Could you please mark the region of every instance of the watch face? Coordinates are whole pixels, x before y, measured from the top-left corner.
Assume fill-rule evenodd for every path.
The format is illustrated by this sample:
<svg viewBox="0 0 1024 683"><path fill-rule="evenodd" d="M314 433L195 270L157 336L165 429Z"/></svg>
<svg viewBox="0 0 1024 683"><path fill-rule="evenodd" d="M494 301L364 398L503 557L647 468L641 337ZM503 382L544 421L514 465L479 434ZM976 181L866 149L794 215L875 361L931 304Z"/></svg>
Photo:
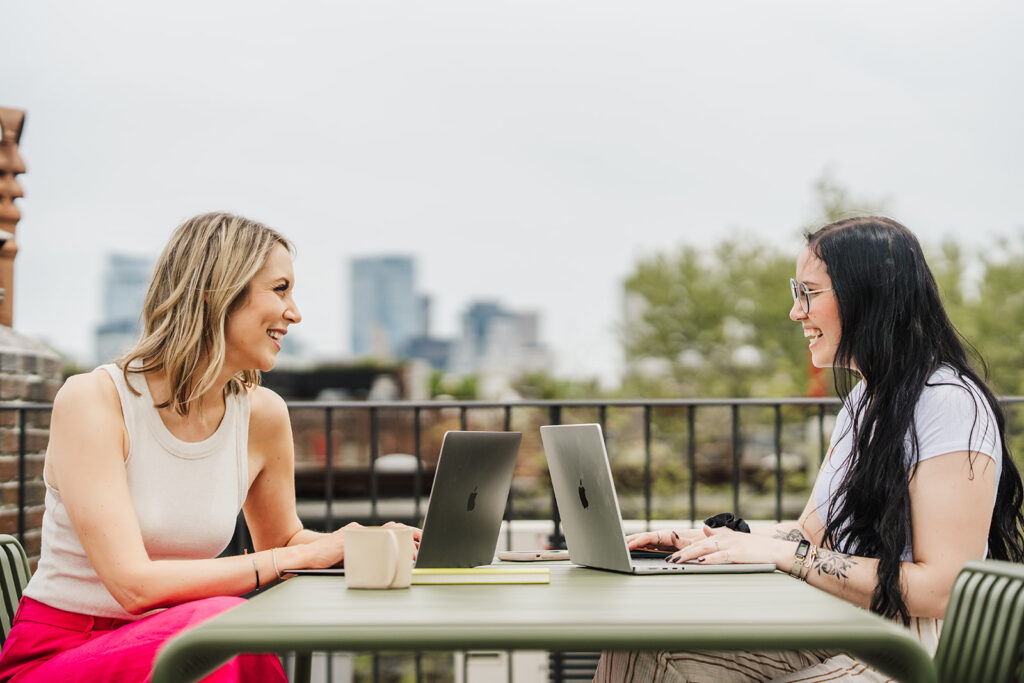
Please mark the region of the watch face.
<svg viewBox="0 0 1024 683"><path fill-rule="evenodd" d="M795 554L796 557L801 559L805 558L810 547L810 542L805 539L799 542Z"/></svg>

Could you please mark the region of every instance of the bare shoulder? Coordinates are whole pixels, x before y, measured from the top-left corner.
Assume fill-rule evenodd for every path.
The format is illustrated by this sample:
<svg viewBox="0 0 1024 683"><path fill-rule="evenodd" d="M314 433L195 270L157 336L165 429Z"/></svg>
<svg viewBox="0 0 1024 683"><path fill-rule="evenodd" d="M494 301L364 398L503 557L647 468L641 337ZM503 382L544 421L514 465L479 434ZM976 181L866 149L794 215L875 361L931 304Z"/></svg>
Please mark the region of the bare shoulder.
<svg viewBox="0 0 1024 683"><path fill-rule="evenodd" d="M59 490L67 491L65 484L82 480L82 472L94 472L105 463L116 459L122 462L126 454L125 427L118 393L112 379L103 369L70 377L61 387L54 400L50 435L44 467L44 476L49 483Z"/></svg>
<svg viewBox="0 0 1024 683"><path fill-rule="evenodd" d="M54 401L54 413L60 415L84 413L95 416L101 414L121 415L120 399L114 382L107 372L101 369L97 369L91 372L72 376L67 379L58 391Z"/></svg>
<svg viewBox="0 0 1024 683"><path fill-rule="evenodd" d="M273 391L265 387L258 386L249 389L250 409L250 438L255 437L263 439L273 438L285 427L290 427L290 419L287 406L284 400Z"/></svg>
<svg viewBox="0 0 1024 683"><path fill-rule="evenodd" d="M249 389L250 407L251 413L254 418L266 419L283 418L287 419L288 412L286 403L275 391L263 386L257 386Z"/></svg>

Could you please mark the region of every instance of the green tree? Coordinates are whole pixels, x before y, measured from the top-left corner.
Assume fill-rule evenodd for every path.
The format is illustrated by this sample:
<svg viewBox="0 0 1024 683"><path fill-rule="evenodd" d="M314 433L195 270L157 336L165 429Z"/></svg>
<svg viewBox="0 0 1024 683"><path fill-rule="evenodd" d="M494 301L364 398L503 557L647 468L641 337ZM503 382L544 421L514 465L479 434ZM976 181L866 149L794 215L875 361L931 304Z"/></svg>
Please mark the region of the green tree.
<svg viewBox="0 0 1024 683"><path fill-rule="evenodd" d="M976 295L965 301L962 291L956 305L949 305L951 316L961 332L979 351L989 366L991 387L999 395L1021 395L1024 391L1024 246L1024 232L1012 241L1005 237L995 240L995 244L983 252L979 258L983 271L978 282Z"/></svg>
<svg viewBox="0 0 1024 683"><path fill-rule="evenodd" d="M436 371L431 374L429 382L429 389L431 398L443 397L458 400L474 400L478 398L478 378L475 374L458 377L449 376L441 372Z"/></svg>
<svg viewBox="0 0 1024 683"><path fill-rule="evenodd" d="M598 398L603 394L597 379L581 380L558 378L545 372L531 372L519 377L512 383L512 387L525 399L545 400L564 399L591 399Z"/></svg>
<svg viewBox="0 0 1024 683"><path fill-rule="evenodd" d="M787 314L793 302L786 283L793 271L794 256L748 236L738 235L725 240L708 253L688 245L673 256L660 254L640 262L625 284L627 303L627 320L623 335L629 369L624 389L629 393L641 391L648 395L677 396L757 396L802 394L807 382L807 345Z"/></svg>
<svg viewBox="0 0 1024 683"><path fill-rule="evenodd" d="M626 394L691 397L755 396L803 396L808 391L810 367L806 343L797 326L787 318L793 302L786 282L793 275L798 241L785 251L747 234L732 234L708 252L687 245L674 254L658 254L640 262L624 284L627 312L622 335L628 367L623 389ZM804 231L850 215L883 213L887 202L856 197L836 180L831 170L827 168L813 184L814 212Z"/></svg>

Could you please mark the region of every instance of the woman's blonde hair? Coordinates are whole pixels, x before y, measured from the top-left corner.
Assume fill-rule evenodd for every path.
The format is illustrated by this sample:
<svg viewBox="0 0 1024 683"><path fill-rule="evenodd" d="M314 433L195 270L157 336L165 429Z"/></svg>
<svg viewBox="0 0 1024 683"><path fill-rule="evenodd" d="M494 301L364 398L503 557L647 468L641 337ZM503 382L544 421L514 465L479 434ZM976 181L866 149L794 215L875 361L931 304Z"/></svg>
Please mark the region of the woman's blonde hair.
<svg viewBox="0 0 1024 683"><path fill-rule="evenodd" d="M141 313L142 333L140 341L115 362L125 373L165 372L170 391L168 399L155 407L170 407L179 414L186 415L192 402L210 389L221 371L225 357L225 326L228 316L245 300L251 280L262 267L273 248L280 243L293 253L292 244L278 232L256 221L226 213L208 213L188 219L177 228L157 262ZM224 389L224 396L239 393L260 383L260 371L251 369L236 373Z"/></svg>

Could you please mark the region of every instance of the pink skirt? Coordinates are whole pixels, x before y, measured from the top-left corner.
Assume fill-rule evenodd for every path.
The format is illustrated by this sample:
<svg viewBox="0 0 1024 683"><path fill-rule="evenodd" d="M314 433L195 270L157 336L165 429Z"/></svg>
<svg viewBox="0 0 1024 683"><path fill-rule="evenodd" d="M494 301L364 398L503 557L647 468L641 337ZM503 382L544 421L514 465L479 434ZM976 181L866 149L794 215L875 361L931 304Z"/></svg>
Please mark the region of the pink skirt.
<svg viewBox="0 0 1024 683"><path fill-rule="evenodd" d="M48 681L105 681L123 683L148 681L157 654L164 643L183 630L196 625L244 601L236 597L216 597L184 603L135 621L97 617L60 610L26 597L21 602L11 630L0 652L0 682L29 683ZM207 683L234 683L243 681L288 683L280 662L276 655L246 655L237 656L204 679Z"/></svg>

